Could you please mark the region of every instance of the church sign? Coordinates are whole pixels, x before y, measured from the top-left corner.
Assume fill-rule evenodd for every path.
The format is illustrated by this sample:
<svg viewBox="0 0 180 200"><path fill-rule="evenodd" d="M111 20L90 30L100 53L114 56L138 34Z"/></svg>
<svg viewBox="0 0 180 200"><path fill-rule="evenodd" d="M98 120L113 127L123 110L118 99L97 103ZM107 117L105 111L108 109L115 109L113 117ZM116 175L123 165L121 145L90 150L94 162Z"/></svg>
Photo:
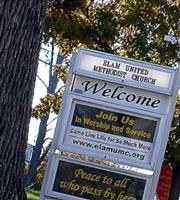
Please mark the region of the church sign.
<svg viewBox="0 0 180 200"><path fill-rule="evenodd" d="M155 195L157 185L165 151L177 96L180 80L180 68L171 68L146 62L121 57L101 52L88 49L81 49L71 58L71 65L60 110L54 138L48 160L48 164L41 191L41 200L46 200L54 198L74 200L85 199L94 200L98 199L109 200L153 200Z"/></svg>
<svg viewBox="0 0 180 200"><path fill-rule="evenodd" d="M77 72L79 71L84 72L88 72L93 75L99 77L105 77L107 80L110 77L120 83L121 82L142 87L150 89L148 90L160 89L163 91L171 92L170 91L172 87L172 82L175 75L174 71L168 70L159 65L149 64L144 62L132 60L112 55L106 54L98 54L94 51L80 51L78 55L80 59L77 59L76 68Z"/></svg>

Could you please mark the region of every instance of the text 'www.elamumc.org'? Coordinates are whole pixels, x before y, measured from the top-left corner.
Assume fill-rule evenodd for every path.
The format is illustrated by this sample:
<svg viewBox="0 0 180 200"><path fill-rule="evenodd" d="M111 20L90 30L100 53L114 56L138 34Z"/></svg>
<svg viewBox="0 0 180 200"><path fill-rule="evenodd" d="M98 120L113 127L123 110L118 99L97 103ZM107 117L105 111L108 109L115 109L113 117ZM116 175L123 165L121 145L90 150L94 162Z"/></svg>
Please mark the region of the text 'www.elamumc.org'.
<svg viewBox="0 0 180 200"><path fill-rule="evenodd" d="M130 151L122 150L117 148L111 147L106 146L102 144L95 144L88 142L86 142L78 140L73 139L73 141L72 139L73 144L86 147L89 148L100 150L116 154L125 156L126 157L132 157L136 159L136 158L142 161L143 160L144 160L145 155L133 152L134 153L128 152Z"/></svg>

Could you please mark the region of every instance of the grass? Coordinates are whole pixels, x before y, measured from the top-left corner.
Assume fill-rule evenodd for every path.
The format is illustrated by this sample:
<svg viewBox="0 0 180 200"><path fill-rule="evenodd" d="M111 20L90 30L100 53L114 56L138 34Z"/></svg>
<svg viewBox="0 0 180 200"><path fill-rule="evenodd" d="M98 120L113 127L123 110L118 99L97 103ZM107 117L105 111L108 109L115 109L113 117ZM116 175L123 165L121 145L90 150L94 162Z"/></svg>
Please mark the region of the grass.
<svg viewBox="0 0 180 200"><path fill-rule="evenodd" d="M34 189L28 189L27 192L27 199L30 200L39 200L39 196L40 192Z"/></svg>
<svg viewBox="0 0 180 200"><path fill-rule="evenodd" d="M39 200L40 193L41 192L36 189L28 189L26 192L27 196L27 200ZM61 199L56 199L52 198L55 200L59 200Z"/></svg>

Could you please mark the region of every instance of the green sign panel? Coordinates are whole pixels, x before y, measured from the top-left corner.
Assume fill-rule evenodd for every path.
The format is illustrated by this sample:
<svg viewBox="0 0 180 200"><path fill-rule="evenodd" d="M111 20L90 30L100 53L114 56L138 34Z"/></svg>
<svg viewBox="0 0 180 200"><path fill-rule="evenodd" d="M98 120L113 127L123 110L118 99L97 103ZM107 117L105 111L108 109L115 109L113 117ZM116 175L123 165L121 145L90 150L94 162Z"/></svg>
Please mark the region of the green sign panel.
<svg viewBox="0 0 180 200"><path fill-rule="evenodd" d="M86 199L95 200L142 200L146 182L146 180L127 175L116 173L82 165L69 162L60 160L58 166L54 181L53 190L55 192L61 193L78 197Z"/></svg>

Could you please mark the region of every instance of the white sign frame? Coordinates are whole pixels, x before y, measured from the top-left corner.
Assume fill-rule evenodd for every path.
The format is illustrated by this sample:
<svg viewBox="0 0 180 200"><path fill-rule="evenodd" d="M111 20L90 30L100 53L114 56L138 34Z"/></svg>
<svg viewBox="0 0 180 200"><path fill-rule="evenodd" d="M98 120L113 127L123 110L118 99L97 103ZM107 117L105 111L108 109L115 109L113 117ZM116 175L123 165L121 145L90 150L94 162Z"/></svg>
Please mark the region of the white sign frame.
<svg viewBox="0 0 180 200"><path fill-rule="evenodd" d="M84 49L80 49L78 53L74 54L74 55L71 61L71 66L68 78L66 82L65 92L63 98L59 114L57 125L53 142L46 172L44 179L42 188L41 193L41 200L51 199L50 196L46 196L48 188L51 186L47 183L48 179L54 172L53 160L56 159L57 155L54 155L58 147L60 150L69 151L74 151L78 153L84 153L84 151L79 151L78 148L73 148L66 145L61 145L65 132L64 124L67 124L69 118L70 112L70 106L73 100L74 99L79 100L83 100L87 101L91 103L95 102L99 104L103 104L114 108L117 104L113 105L103 100L101 103L99 100L85 97L71 91L73 84L74 78L76 75L85 76L92 78L96 78L100 80L105 80L108 78L109 82L126 85L129 87L136 88L166 95L169 99L168 107L166 113L154 113L150 111L145 111L140 109L130 108L123 106L122 110L127 109L127 111L132 112L143 114L151 116L158 116L161 120L161 127L159 127L159 131L156 140L154 148L155 149L152 158L151 165L143 165L143 166L133 162L126 164L129 166L135 166L143 168L146 170L152 170L153 174L151 177L148 177L148 186L145 190L145 196L143 200L150 199L148 200L153 200L157 185L161 167L166 147L169 132L173 115L177 94L179 88L180 82L179 78L180 74L180 68L170 68L159 65L144 62L130 59L123 58L105 53L100 52L92 50ZM129 80L115 77L108 77L98 73L90 72L79 67L81 57L84 54L97 56L103 59L106 58L116 60L122 59L122 63L123 62L147 69L150 67L151 69L169 74L169 79L168 86L163 88L164 87L150 86L146 84L139 83L135 84L135 83ZM83 161L79 163L89 164ZM143 174L139 177L145 177L145 174ZM80 162L76 160L78 159L74 159L75 162ZM70 159L66 157L67 161ZM119 171L118 169L114 171Z"/></svg>
<svg viewBox="0 0 180 200"><path fill-rule="evenodd" d="M73 114L72 110L73 110L74 101L77 102L84 102L85 105L96 105L96 107L99 107L103 109L110 108L115 111L116 110L117 110L116 106L106 102L104 102L102 107L102 102L96 100L96 101L85 97L79 96L73 94L71 95L70 95L67 101L66 113L66 117L61 118L61 122L57 124L57 128L56 129L60 134L60 136L57 132L55 135L59 135L60 137L55 138L55 149L65 150L77 152L85 153L88 155L95 155L93 151L93 153L87 150L74 147L69 145L65 145L63 141L67 133L67 129L70 122ZM126 163L127 164L132 165L132 164L137 167L141 167L143 164L145 168L154 170L154 166L156 165L158 152L160 151L160 147L161 146L157 145L161 143L163 139L162 134L163 136L163 131L159 131L157 135L157 133L158 129L163 130L165 117L166 116L155 113L149 113L146 111L140 111L136 109L132 109L129 112L129 108L124 106L119 106L118 110L128 114L131 115L138 116L141 117L146 116L146 119L157 119L157 125L156 130L154 134L154 141L152 144L152 150L150 158L151 157L152 158L150 163L143 163L139 161L131 160L133 161L127 160L129 159L124 160L124 158L107 155L103 155L101 154L101 158L104 159L104 157L111 160L113 159L117 161ZM66 126L61 126L61 124L66 124ZM100 156L97 152L96 154L98 156Z"/></svg>

